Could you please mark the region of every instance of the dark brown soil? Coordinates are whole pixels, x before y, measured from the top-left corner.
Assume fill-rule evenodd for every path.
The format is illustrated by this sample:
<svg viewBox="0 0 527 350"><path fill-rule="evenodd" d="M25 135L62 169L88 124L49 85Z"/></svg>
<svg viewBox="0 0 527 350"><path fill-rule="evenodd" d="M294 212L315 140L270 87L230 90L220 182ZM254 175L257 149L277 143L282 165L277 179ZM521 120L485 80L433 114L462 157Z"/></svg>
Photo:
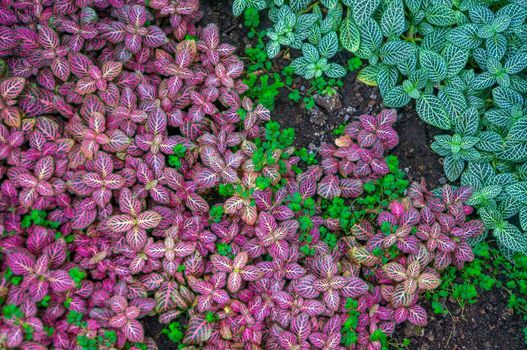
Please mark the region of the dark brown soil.
<svg viewBox="0 0 527 350"><path fill-rule="evenodd" d="M517 350L525 349L522 330L525 325L519 316L513 314L507 307L508 296L504 290L481 291L480 301L474 304L465 306L463 310L454 302L447 302L450 314L434 316L429 306L429 325L423 329L402 325L396 332L396 339L410 338L411 342L409 349L422 350L490 350L496 349ZM296 146L315 149L323 142L331 142L333 138L333 130L338 126L356 116L366 113L376 113L382 109L382 102L378 90L356 81L355 74L351 74L344 80L344 87L339 90L337 96L329 102L321 100L313 110L307 111L301 103L294 103L288 99L286 89L278 98L272 117L284 127L293 127L296 132ZM445 182L440 158L430 150L429 146L439 131L423 123L416 115L414 106L408 106L399 112L399 119L396 126L401 142L393 152L400 160L401 166L412 180L419 180L423 176L432 188ZM222 41L230 43L240 48L239 54L243 57L243 48L250 44L240 20L232 16L230 10L230 1L202 0L201 4L204 14L203 23L215 22L219 24L222 32ZM161 331L163 326L158 323L155 317L144 318L145 334L155 338L161 350L174 349L174 345ZM306 86L306 82L301 79L296 79L294 84L300 88Z"/></svg>
<svg viewBox="0 0 527 350"><path fill-rule="evenodd" d="M450 311L448 315L436 316L429 311L429 323L425 328L419 329L409 326L399 329L396 335L399 339L405 337L412 340L409 349L414 350L496 350L501 349L520 350L526 348L522 337L522 328L526 325L520 315L513 314L511 309L507 308L508 293L502 289L494 289L490 291L480 291L480 299L477 303L466 306L463 310L455 301L448 301L446 306Z"/></svg>

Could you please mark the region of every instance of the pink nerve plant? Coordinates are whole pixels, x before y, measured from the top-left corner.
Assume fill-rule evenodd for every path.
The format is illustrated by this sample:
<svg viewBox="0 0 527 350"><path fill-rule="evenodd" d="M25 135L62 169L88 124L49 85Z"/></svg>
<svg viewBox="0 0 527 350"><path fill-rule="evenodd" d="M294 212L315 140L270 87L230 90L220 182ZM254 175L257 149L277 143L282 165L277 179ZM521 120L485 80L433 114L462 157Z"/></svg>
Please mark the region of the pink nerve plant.
<svg viewBox="0 0 527 350"><path fill-rule="evenodd" d="M379 349L380 343L369 338L377 328L390 335L401 322L426 325L426 313L419 303L419 295L438 286L440 271L452 263L459 267L474 258L467 240L483 233L481 221L465 219L472 209L464 204L471 194L469 189L444 186L438 198L422 184L411 184L407 196L379 210L376 221L364 221L344 233L338 221L324 213L324 203L335 198L357 198L363 193L364 183L388 174L385 156L398 142L395 110L355 117L335 143L320 146L321 163L300 169L292 147L261 150L270 111L244 96L243 62L234 55L235 47L221 42L217 25L195 26L202 16L198 0L108 1L59 1L7 1L0 9L0 57L8 71L0 74L0 252L5 258L0 266L0 347L11 349L79 349L87 342L99 348L156 348L155 342L145 334L140 318L158 314L160 323L181 322L185 327L184 343L192 347L207 349L345 349L340 340L348 299L358 300L358 339L351 349ZM313 202L310 228L292 207L293 199L301 207ZM334 233L337 241L331 248L323 239L324 232ZM301 248L307 231L313 255ZM383 223L399 227L386 234L379 232ZM386 251L395 249L399 254L392 258ZM262 189L262 178L272 185Z"/></svg>

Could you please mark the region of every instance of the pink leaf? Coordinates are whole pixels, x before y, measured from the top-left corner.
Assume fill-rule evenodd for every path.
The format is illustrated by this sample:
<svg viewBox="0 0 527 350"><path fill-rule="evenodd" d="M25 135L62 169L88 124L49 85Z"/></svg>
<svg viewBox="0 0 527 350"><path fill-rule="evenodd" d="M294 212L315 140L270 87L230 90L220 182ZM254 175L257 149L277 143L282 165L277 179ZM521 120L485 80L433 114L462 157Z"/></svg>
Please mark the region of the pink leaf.
<svg viewBox="0 0 527 350"><path fill-rule="evenodd" d="M124 332L127 339L132 342L143 342L144 340L144 335L143 326L136 320L132 319L127 321L124 327Z"/></svg>

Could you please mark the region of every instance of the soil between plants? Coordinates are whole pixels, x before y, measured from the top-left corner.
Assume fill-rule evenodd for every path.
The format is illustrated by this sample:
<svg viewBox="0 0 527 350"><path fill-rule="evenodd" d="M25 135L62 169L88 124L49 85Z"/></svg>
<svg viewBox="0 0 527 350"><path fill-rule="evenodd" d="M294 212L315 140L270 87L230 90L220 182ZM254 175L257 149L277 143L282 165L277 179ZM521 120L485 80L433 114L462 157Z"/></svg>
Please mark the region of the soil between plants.
<svg viewBox="0 0 527 350"><path fill-rule="evenodd" d="M448 315L434 315L428 302L423 302L428 312L429 323L424 329L403 324L397 328L394 339L410 338L411 344L407 349L418 350L518 350L525 349L522 330L524 326L521 316L515 315L507 307L508 294L503 290L494 289L490 291L480 291L479 301L462 309L454 300L447 301ZM288 91L285 87L276 100L276 106L272 113L272 118L283 126L295 128L295 146L316 150L322 142L332 142L334 138L333 130L340 125L361 114L376 113L383 108L379 90L356 81L356 72L345 77L343 88L339 88L338 95L330 99L316 99L318 105L308 112L302 103L294 103L288 99ZM400 138L399 144L391 153L399 158L401 168L405 170L411 180L420 180L423 176L431 188L446 183L441 160L429 147L434 137L442 132L422 122L417 116L414 106L410 105L398 112L398 121L395 126ZM243 27L241 19L233 17L231 13L231 1L223 0L201 0L201 6L204 13L203 23L216 23L220 26L221 40L238 47L238 56L243 57L243 50L252 43L246 36L247 30ZM157 321L157 317L145 317L143 321L146 335L154 338L160 350L175 349L175 345L161 332L164 326ZM292 87L302 89L307 87L307 81L296 77ZM288 62L276 59L275 71L280 71ZM339 57L344 63L347 57Z"/></svg>

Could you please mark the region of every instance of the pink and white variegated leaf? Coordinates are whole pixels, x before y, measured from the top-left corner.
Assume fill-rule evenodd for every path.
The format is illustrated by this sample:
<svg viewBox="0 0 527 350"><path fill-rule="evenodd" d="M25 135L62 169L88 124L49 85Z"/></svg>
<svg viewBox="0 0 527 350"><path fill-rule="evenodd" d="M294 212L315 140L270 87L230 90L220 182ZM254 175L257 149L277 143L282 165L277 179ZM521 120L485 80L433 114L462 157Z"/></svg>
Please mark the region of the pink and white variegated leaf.
<svg viewBox="0 0 527 350"><path fill-rule="evenodd" d="M299 340L303 341L307 340L308 337L311 332L311 324L309 321L309 317L306 313L302 313L292 318L290 329L297 336Z"/></svg>
<svg viewBox="0 0 527 350"><path fill-rule="evenodd" d="M283 220L288 220L294 218L295 214L294 213L289 207L285 206L277 206L271 210L272 215L278 220L285 221Z"/></svg>
<svg viewBox="0 0 527 350"><path fill-rule="evenodd" d="M163 242L158 242L154 243L148 244L146 248L145 247L145 252L149 257L154 258L162 258L165 254L166 249Z"/></svg>
<svg viewBox="0 0 527 350"><path fill-rule="evenodd" d="M306 270L301 266L295 263L291 263L286 265L284 270L285 274L285 277L288 279L295 280L301 277L306 274Z"/></svg>
<svg viewBox="0 0 527 350"><path fill-rule="evenodd" d="M419 288L421 289L428 290L432 290L436 288L440 285L441 281L441 280L438 274L429 272L424 272L419 276L417 280Z"/></svg>
<svg viewBox="0 0 527 350"><path fill-rule="evenodd" d="M212 264L218 271L223 272L231 272L233 268L233 264L231 260L227 257L215 254L211 256L211 260Z"/></svg>
<svg viewBox="0 0 527 350"><path fill-rule="evenodd" d="M119 199L119 209L124 213L129 215L133 217L137 217L141 211L141 203L136 197L128 188L124 188L121 192Z"/></svg>
<svg viewBox="0 0 527 350"><path fill-rule="evenodd" d="M427 325L427 314L425 310L422 306L418 305L414 305L408 308L408 321L417 326L419 326L423 327Z"/></svg>
<svg viewBox="0 0 527 350"><path fill-rule="evenodd" d="M144 229L152 229L158 226L160 223L162 219L161 215L155 211L147 211L143 212L138 215L136 220L137 224L136 224L139 228Z"/></svg>
<svg viewBox="0 0 527 350"><path fill-rule="evenodd" d="M470 198L473 192L472 188L471 188L467 186L461 186L454 191L452 200L455 201L465 202L466 201Z"/></svg>
<svg viewBox="0 0 527 350"><path fill-rule="evenodd" d="M178 286L176 282L166 281L168 282L163 283L160 288L156 291L154 296L156 303L155 310L159 313L163 313L173 309L176 307L175 299L177 294L179 294L177 287Z"/></svg>
<svg viewBox="0 0 527 350"><path fill-rule="evenodd" d="M337 272L337 266L333 259L334 258L330 255L326 254L324 255L320 255L315 261L314 269L315 267L315 269L322 278L326 278L334 276Z"/></svg>
<svg viewBox="0 0 527 350"><path fill-rule="evenodd" d="M74 282L66 271L61 270L57 270L49 273L47 279L49 283L52 290L56 292L64 292L75 287L75 283Z"/></svg>
<svg viewBox="0 0 527 350"><path fill-rule="evenodd" d="M81 230L86 228L94 222L97 216L97 210L93 209L89 210L75 210L73 219L72 220L72 229L77 230Z"/></svg>
<svg viewBox="0 0 527 350"><path fill-rule="evenodd" d="M106 224L110 230L116 233L128 232L134 228L135 221L132 216L126 215L114 215L107 220Z"/></svg>
<svg viewBox="0 0 527 350"><path fill-rule="evenodd" d="M152 48L158 47L168 42L166 35L159 27L155 26L150 26L147 28L148 32L143 38L145 45Z"/></svg>
<svg viewBox="0 0 527 350"><path fill-rule="evenodd" d="M313 287L316 280L316 277L312 275L307 275L298 280L298 282L295 286L295 291L301 296L308 299L313 299L319 296L320 292Z"/></svg>
<svg viewBox="0 0 527 350"><path fill-rule="evenodd" d="M398 324L403 323L408 319L409 313L408 308L404 307L398 307L393 314L393 320Z"/></svg>
<svg viewBox="0 0 527 350"><path fill-rule="evenodd" d="M147 239L147 233L145 229L140 228L136 226L135 225L132 229L126 232L126 240L130 247L135 250L138 251L142 250L146 243Z"/></svg>
<svg viewBox="0 0 527 350"><path fill-rule="evenodd" d="M391 295L391 299L390 301L393 306L393 307L398 308L402 306L406 306L409 305L412 300L412 294L409 294L405 289L402 283L396 286L396 287Z"/></svg>
<svg viewBox="0 0 527 350"><path fill-rule="evenodd" d="M9 78L3 80L0 84L0 94L4 100L11 100L16 98L22 91L24 87L26 80L20 77L15 77Z"/></svg>
<svg viewBox="0 0 527 350"><path fill-rule="evenodd" d="M102 78L109 81L112 80L120 74L124 65L120 62L118 62L108 61L103 64L102 69Z"/></svg>
<svg viewBox="0 0 527 350"><path fill-rule="evenodd" d="M235 214L239 212L242 209L243 205L243 200L237 196L233 196L226 200L223 207L224 207L225 213L230 214Z"/></svg>
<svg viewBox="0 0 527 350"><path fill-rule="evenodd" d="M342 197L347 198L356 198L360 196L363 192L363 184L361 180L355 179L341 179L340 182L340 188L342 192Z"/></svg>
<svg viewBox="0 0 527 350"><path fill-rule="evenodd" d="M307 179L303 181L302 181L299 186L299 191L302 197L302 198L306 199L311 197L315 195L316 191L316 182L312 180L308 179Z"/></svg>
<svg viewBox="0 0 527 350"><path fill-rule="evenodd" d="M366 293L368 289L368 285L362 279L355 277L346 277L346 283L341 289L340 287L340 292L342 296L347 297L356 298Z"/></svg>
<svg viewBox="0 0 527 350"><path fill-rule="evenodd" d="M143 327L140 322L134 319L130 319L132 320L128 320L124 326L124 333L127 339L131 342L143 342L144 340L144 332Z"/></svg>
<svg viewBox="0 0 527 350"><path fill-rule="evenodd" d="M337 311L339 306L340 300L340 294L338 290L333 289L329 289L323 293L323 300L328 309L332 311Z"/></svg>
<svg viewBox="0 0 527 350"><path fill-rule="evenodd" d="M34 260L29 254L21 253L11 253L6 256L7 265L10 267L14 274L19 275L23 275L31 273L33 269L34 264Z"/></svg>
<svg viewBox="0 0 527 350"><path fill-rule="evenodd" d="M76 53L69 56L68 59L71 70L77 77L82 78L87 77L89 73L90 69L93 65L90 59L84 55L79 53Z"/></svg>
<svg viewBox="0 0 527 350"><path fill-rule="evenodd" d="M245 266L240 272L240 274L244 280L249 281L255 281L261 278L262 274L259 268L255 266Z"/></svg>
<svg viewBox="0 0 527 350"><path fill-rule="evenodd" d="M390 262L382 267L383 271L387 274L388 277L397 282L403 281L403 280L407 279L406 269L400 264L396 262Z"/></svg>
<svg viewBox="0 0 527 350"><path fill-rule="evenodd" d="M187 196L185 204L192 212L197 213L207 213L209 210L209 206L207 202L200 196L198 194L192 193Z"/></svg>
<svg viewBox="0 0 527 350"><path fill-rule="evenodd" d="M191 242L179 242L175 244L174 248L174 252L177 257L185 257L190 255L194 252L195 248L195 243Z"/></svg>
<svg viewBox="0 0 527 350"><path fill-rule="evenodd" d="M47 50L52 50L56 48L59 44L59 38L56 32L52 29L46 25L43 25L38 28L38 40L39 44Z"/></svg>
<svg viewBox="0 0 527 350"><path fill-rule="evenodd" d="M310 316L317 316L321 314L325 311L325 307L324 304L317 300L304 300L304 303L300 306L300 310Z"/></svg>
<svg viewBox="0 0 527 350"><path fill-rule="evenodd" d="M228 291L232 293L236 293L241 287L243 279L241 275L241 273L236 272L232 272L231 274L230 272L227 282L227 287Z"/></svg>
<svg viewBox="0 0 527 350"><path fill-rule="evenodd" d="M63 58L57 58L52 61L50 67L53 74L64 82L68 80L70 73L70 66L67 60Z"/></svg>
<svg viewBox="0 0 527 350"><path fill-rule="evenodd" d="M317 193L324 198L330 200L341 195L341 190L339 184L339 180L337 176L333 175L328 175L319 182L318 187Z"/></svg>
<svg viewBox="0 0 527 350"><path fill-rule="evenodd" d="M198 314L193 316L192 316L188 323L187 330L183 342L187 344L202 344L206 342L210 339L213 330L212 326L206 319L203 315Z"/></svg>

